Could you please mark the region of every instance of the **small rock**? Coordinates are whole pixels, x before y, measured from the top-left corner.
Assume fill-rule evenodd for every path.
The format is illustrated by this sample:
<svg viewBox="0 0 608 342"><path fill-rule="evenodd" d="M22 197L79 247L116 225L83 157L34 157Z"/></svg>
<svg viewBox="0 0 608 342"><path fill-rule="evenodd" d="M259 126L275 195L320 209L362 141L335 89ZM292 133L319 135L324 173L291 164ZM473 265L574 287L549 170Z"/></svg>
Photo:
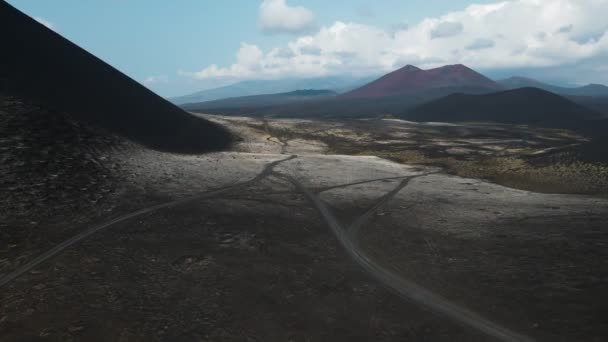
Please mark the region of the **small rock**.
<svg viewBox="0 0 608 342"><path fill-rule="evenodd" d="M46 286L46 285L42 283L38 284L32 287L37 290L41 290L47 287Z"/></svg>
<svg viewBox="0 0 608 342"><path fill-rule="evenodd" d="M67 328L70 333L78 332L84 330L84 327L82 326L71 326Z"/></svg>

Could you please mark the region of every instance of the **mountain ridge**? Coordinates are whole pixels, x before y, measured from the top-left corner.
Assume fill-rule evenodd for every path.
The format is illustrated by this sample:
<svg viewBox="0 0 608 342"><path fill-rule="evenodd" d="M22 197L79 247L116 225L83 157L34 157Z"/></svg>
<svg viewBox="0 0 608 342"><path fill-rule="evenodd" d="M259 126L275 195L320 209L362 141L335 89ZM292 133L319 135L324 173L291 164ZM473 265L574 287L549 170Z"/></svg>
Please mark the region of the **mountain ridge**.
<svg viewBox="0 0 608 342"><path fill-rule="evenodd" d="M413 94L437 89L458 88L467 88L474 93L481 93L502 90L502 86L485 76L462 64L454 64L426 70L421 69L412 65L407 65L401 68L391 72L361 87L342 95L342 97L354 98L357 97L377 97L392 96L402 94Z"/></svg>

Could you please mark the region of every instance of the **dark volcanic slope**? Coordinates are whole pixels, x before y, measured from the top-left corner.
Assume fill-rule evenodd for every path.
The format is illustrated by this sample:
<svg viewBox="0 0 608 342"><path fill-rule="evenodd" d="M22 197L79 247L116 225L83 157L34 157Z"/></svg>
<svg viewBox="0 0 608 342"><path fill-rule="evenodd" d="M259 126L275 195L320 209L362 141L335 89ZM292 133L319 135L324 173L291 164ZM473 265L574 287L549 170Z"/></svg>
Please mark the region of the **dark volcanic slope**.
<svg viewBox="0 0 608 342"><path fill-rule="evenodd" d="M412 94L434 90L447 89L460 89L461 92L468 92L475 93L496 91L502 89L500 85L469 68L463 65L458 64L427 70L422 70L414 66L408 65L402 68L392 72L364 86L343 95L345 97L353 98L362 97L378 97L395 95L400 94Z"/></svg>
<svg viewBox="0 0 608 342"><path fill-rule="evenodd" d="M419 106L402 115L407 119L422 121L486 121L506 123L518 123L541 124L559 127L563 125L568 125L572 122L598 118L598 114L558 95L536 88L522 88L518 89L483 95L454 94Z"/></svg>
<svg viewBox="0 0 608 342"><path fill-rule="evenodd" d="M6 234L24 231L10 225L14 219L31 221L54 214L84 210L99 205L99 201L112 194L121 172L118 165L112 161L112 153L125 150L130 145L127 141L102 129L96 128L73 119L69 115L42 108L29 101L0 92L0 188L2 192L0 199L0 232ZM7 223L9 228L4 227Z"/></svg>
<svg viewBox="0 0 608 342"><path fill-rule="evenodd" d="M51 109L70 113L75 119L95 124L156 149L181 152L197 152L221 149L231 142L231 135L218 125L195 117L168 102L110 66L4 2L0 0L0 39L2 46L0 57L0 89L38 102Z"/></svg>
<svg viewBox="0 0 608 342"><path fill-rule="evenodd" d="M608 96L568 96L567 98L592 110L601 114L608 118Z"/></svg>

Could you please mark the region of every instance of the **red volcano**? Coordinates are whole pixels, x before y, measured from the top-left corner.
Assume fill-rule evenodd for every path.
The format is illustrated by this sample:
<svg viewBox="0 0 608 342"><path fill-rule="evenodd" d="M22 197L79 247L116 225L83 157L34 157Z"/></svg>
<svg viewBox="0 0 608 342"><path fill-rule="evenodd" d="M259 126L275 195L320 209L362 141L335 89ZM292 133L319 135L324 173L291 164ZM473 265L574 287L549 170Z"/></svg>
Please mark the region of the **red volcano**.
<svg viewBox="0 0 608 342"><path fill-rule="evenodd" d="M502 86L479 73L461 64L450 65L428 70L423 70L411 65L407 65L402 68L387 74L377 80L367 84L361 87L343 95L343 96L352 98L361 97L378 97L405 94L413 95L419 93L433 90L446 89L450 89L454 91L471 92L490 92L502 90Z"/></svg>

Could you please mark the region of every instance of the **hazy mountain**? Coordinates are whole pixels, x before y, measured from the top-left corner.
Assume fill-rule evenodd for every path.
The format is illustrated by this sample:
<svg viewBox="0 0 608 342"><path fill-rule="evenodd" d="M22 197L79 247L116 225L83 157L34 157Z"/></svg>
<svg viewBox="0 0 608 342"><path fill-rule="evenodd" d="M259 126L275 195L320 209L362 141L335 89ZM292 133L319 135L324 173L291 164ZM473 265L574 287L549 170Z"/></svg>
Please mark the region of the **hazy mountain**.
<svg viewBox="0 0 608 342"><path fill-rule="evenodd" d="M218 125L196 117L175 106L81 48L16 9L4 1L0 1L0 21L5 29L0 31L2 50L0 54L0 90L12 96L35 103L53 113L68 113L77 121L95 125L156 149L186 152L194 152L222 148L231 141L231 135Z"/></svg>
<svg viewBox="0 0 608 342"><path fill-rule="evenodd" d="M317 90L310 89L306 90L299 90L283 93L258 95L238 97L224 99L197 103L188 103L180 106L187 110L205 111L206 109L231 108L240 108L245 107L249 108L266 107L305 101L317 100L329 97L335 97L337 93L330 90Z"/></svg>
<svg viewBox="0 0 608 342"><path fill-rule="evenodd" d="M549 126L562 127L572 122L600 117L600 115L559 95L537 88L518 88L518 89L480 95L462 94L454 94L421 105L406 112L403 117L411 120L424 121L486 121L508 123L542 124Z"/></svg>
<svg viewBox="0 0 608 342"><path fill-rule="evenodd" d="M577 88L572 89L570 94L565 95L586 96L608 96L608 86L600 84L591 84Z"/></svg>
<svg viewBox="0 0 608 342"><path fill-rule="evenodd" d="M526 87L535 87L561 95L576 96L608 96L608 87L600 84L590 84L585 86L569 88L570 87L563 87L547 84L534 79L523 77L516 76L497 81L500 84L507 89L514 89Z"/></svg>
<svg viewBox="0 0 608 342"><path fill-rule="evenodd" d="M549 92L549 88L556 89L566 89L564 88L547 84L531 78L517 76L513 76L505 79L495 81L500 84L508 90L513 89L528 87L533 87L541 89L548 90Z"/></svg>
<svg viewBox="0 0 608 342"><path fill-rule="evenodd" d="M342 98L338 96L326 96L324 97L319 97L305 101L294 101L282 104L269 106L242 106L220 107L204 107L205 103L183 105L183 108L195 112L227 115L252 116L314 118L351 118L374 117L383 116L389 114L401 114L404 110L423 103L429 100L428 98L416 96L391 96L379 98L372 100L368 98Z"/></svg>
<svg viewBox="0 0 608 342"><path fill-rule="evenodd" d="M376 78L376 77L369 77L357 78L345 76L333 76L329 77L324 77L305 79L258 80L241 81L235 84L207 90L200 91L195 93L183 96L168 99L175 104L197 103L228 98L257 95L274 94L294 91L300 89L326 89L341 93L351 90L364 84Z"/></svg>
<svg viewBox="0 0 608 342"><path fill-rule="evenodd" d="M450 65L428 70L423 70L411 65L408 65L385 75L378 79L359 88L345 94L341 97L355 98L378 97L401 95L411 95L431 92L448 94L454 92L477 93L485 93L503 89L500 85L477 72L463 65L457 65Z"/></svg>

